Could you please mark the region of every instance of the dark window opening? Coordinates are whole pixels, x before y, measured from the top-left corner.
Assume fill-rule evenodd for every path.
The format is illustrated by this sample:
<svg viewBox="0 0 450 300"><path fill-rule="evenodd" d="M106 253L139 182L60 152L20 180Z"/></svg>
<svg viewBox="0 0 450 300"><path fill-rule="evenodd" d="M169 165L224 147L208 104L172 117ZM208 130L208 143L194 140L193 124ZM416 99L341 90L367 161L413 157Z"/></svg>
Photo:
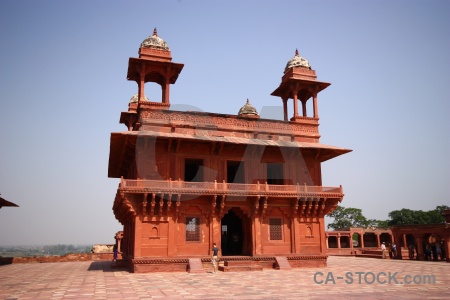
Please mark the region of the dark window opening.
<svg viewBox="0 0 450 300"><path fill-rule="evenodd" d="M270 184L279 185L283 185L284 183L283 168L283 164L279 163L267 163L267 183Z"/></svg>
<svg viewBox="0 0 450 300"><path fill-rule="evenodd" d="M199 159L186 159L185 162L184 180L186 181L193 182L202 182L203 180L203 160Z"/></svg>
<svg viewBox="0 0 450 300"><path fill-rule="evenodd" d="M186 220L186 241L189 242L199 242L200 240L200 219L197 217L187 217Z"/></svg>
<svg viewBox="0 0 450 300"><path fill-rule="evenodd" d="M245 166L244 162L238 161L227 161L227 182L230 183L245 183Z"/></svg>

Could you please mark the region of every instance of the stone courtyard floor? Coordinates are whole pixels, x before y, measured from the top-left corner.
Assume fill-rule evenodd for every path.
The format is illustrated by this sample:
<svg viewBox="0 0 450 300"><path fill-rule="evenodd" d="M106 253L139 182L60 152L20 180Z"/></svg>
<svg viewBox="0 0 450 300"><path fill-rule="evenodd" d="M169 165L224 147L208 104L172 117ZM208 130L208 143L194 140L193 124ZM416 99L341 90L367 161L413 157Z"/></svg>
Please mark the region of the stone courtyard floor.
<svg viewBox="0 0 450 300"><path fill-rule="evenodd" d="M179 273L157 273L137 274L111 268L113 263L106 261L17 264L0 266L0 299L165 299L330 299L450 299L450 263L401 260L385 260L369 258L341 257L330 256L327 268L307 268L288 270L278 270L266 269L262 271L217 273L208 272L199 274Z"/></svg>

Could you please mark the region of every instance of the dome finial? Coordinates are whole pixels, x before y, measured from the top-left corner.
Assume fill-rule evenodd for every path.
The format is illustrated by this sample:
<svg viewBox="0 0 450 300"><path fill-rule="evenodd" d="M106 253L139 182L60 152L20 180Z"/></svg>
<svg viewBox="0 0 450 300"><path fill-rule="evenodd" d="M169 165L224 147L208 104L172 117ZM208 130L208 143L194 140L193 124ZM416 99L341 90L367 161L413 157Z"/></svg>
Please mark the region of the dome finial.
<svg viewBox="0 0 450 300"><path fill-rule="evenodd" d="M141 47L148 48L156 48L158 49L170 51L170 50L166 42L158 36L157 32L157 28L155 26L152 37L151 35L141 43Z"/></svg>
<svg viewBox="0 0 450 300"><path fill-rule="evenodd" d="M286 73L288 69L295 67L303 67L311 69L311 67L308 61L304 58L299 55L298 49L296 49L295 54L295 56L291 59L288 62L285 68L284 73Z"/></svg>
<svg viewBox="0 0 450 300"><path fill-rule="evenodd" d="M249 99L247 98L246 104L242 107L241 108L238 113L238 116L247 116L249 115L258 116L258 112L257 111L250 103Z"/></svg>

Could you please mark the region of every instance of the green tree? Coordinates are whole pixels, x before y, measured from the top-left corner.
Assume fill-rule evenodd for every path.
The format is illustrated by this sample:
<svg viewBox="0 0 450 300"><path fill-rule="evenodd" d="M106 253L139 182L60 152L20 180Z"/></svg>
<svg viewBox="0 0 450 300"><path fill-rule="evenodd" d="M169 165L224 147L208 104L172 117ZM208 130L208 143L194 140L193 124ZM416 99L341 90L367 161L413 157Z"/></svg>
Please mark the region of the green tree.
<svg viewBox="0 0 450 300"><path fill-rule="evenodd" d="M366 228L372 228L383 229L387 229L390 227L389 224L389 220L384 220L368 219L367 222Z"/></svg>
<svg viewBox="0 0 450 300"><path fill-rule="evenodd" d="M416 224L415 215L414 211L409 209L400 209L402 210L397 210L391 211L388 215L391 220L389 221L389 225L395 225L412 224Z"/></svg>
<svg viewBox="0 0 450 300"><path fill-rule="evenodd" d="M362 210L355 208L346 208L339 205L329 216L335 220L327 226L329 230L331 228L335 230L340 228L349 227L361 227L366 228L368 224L368 220L362 215Z"/></svg>
<svg viewBox="0 0 450 300"><path fill-rule="evenodd" d="M404 209L392 211L387 215L390 217L389 226L398 225L415 225L436 224L440 224L445 223L445 219L442 215L442 212L447 209L449 209L449 207L445 205L441 205L436 207L436 209L428 211L416 210Z"/></svg>

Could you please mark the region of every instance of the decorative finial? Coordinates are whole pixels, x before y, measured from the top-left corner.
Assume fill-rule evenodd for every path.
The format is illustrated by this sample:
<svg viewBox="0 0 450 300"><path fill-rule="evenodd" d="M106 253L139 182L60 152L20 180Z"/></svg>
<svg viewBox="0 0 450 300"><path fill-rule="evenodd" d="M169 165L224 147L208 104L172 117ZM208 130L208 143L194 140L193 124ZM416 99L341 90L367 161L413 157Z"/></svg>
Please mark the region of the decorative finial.
<svg viewBox="0 0 450 300"><path fill-rule="evenodd" d="M296 49L295 54L295 56L299 56L298 49ZM155 30L156 30L156 29L155 28Z"/></svg>
<svg viewBox="0 0 450 300"><path fill-rule="evenodd" d="M155 26L153 33L153 36L159 36L157 34L157 30Z"/></svg>
<svg viewBox="0 0 450 300"><path fill-rule="evenodd" d="M249 99L247 97L247 101L246 104L249 104Z"/></svg>

